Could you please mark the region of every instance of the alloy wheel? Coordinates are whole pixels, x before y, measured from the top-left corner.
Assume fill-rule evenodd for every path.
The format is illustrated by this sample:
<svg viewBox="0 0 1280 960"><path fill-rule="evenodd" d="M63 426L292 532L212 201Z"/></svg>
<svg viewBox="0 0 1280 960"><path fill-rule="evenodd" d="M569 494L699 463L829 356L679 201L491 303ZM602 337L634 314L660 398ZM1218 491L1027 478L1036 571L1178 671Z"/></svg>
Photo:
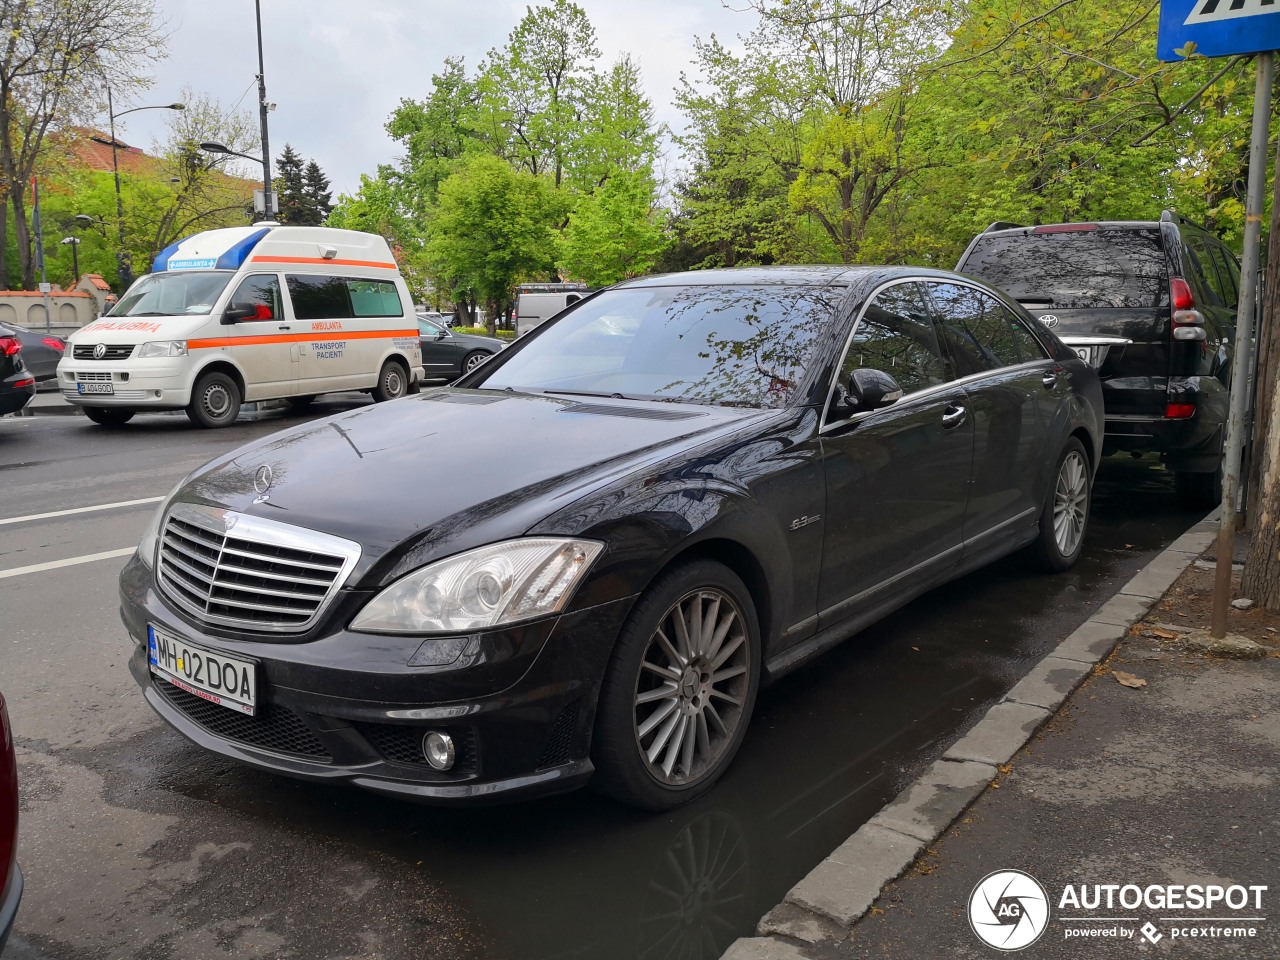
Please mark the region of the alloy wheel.
<svg viewBox="0 0 1280 960"><path fill-rule="evenodd" d="M1065 556L1071 557L1078 548L1085 526L1088 496L1088 472L1083 458L1078 451L1071 450L1060 466L1055 489L1053 513L1054 537L1059 551Z"/></svg>
<svg viewBox="0 0 1280 960"><path fill-rule="evenodd" d="M730 594L716 588L702 588L686 594L667 610L648 642L642 658L634 698L634 733L641 757L650 775L665 785L683 785L697 780L715 767L743 721L750 686L752 663L745 618Z"/></svg>

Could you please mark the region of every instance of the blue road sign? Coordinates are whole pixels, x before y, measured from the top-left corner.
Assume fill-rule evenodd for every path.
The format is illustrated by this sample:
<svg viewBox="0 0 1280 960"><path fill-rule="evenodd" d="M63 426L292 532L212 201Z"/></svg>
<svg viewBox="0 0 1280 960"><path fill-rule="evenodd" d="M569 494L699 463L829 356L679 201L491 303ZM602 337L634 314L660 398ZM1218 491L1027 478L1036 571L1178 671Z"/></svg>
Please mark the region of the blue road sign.
<svg viewBox="0 0 1280 960"><path fill-rule="evenodd" d="M1161 61L1176 61L1185 59L1187 43L1194 43L1194 53L1205 57L1218 57L1280 50L1280 0L1162 0L1159 27L1157 55Z"/></svg>

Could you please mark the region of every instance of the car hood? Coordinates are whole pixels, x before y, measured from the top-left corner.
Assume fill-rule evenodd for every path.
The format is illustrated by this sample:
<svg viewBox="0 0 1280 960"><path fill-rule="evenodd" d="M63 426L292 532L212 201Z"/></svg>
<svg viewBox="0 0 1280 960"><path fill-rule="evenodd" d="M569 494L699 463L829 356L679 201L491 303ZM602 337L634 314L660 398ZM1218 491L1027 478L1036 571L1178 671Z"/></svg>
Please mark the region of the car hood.
<svg viewBox="0 0 1280 960"><path fill-rule="evenodd" d="M549 395L446 388L337 415L270 436L216 460L191 477L177 498L215 504L232 510L337 535L359 543L364 551L353 581L359 583L374 565L381 574L412 549L414 565L494 540L521 535L545 516L583 497L603 483L760 415L762 411L615 400L577 400Z"/></svg>

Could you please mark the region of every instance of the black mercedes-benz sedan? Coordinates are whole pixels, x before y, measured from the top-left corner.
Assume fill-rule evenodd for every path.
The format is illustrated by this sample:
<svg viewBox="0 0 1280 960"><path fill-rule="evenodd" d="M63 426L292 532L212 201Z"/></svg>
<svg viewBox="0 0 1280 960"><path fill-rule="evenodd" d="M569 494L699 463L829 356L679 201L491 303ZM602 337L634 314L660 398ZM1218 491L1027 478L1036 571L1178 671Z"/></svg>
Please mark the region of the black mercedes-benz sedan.
<svg viewBox="0 0 1280 960"><path fill-rule="evenodd" d="M264 769L433 802L515 799L591 785L629 803L660 810L689 801L717 781L742 743L758 688L935 586L1022 548L1050 571L1070 567L1081 551L1102 435L1098 374L996 289L949 273L908 268L821 266L710 271L629 281L577 304L450 386L305 424L226 454L187 477L163 502L121 577L122 615L136 645L130 667L154 710L198 745Z"/></svg>

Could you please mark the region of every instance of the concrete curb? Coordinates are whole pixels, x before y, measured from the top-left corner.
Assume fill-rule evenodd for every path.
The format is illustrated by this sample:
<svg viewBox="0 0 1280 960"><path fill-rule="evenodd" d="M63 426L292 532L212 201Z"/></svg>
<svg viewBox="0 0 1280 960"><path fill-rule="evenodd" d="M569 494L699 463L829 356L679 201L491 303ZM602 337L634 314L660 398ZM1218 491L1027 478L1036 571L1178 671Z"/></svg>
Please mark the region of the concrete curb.
<svg viewBox="0 0 1280 960"><path fill-rule="evenodd" d="M931 767L790 890L783 901L758 922L757 936L735 940L721 960L800 960L809 954L805 946L840 943L875 901L885 886L903 874L923 849L940 837L996 777L998 767L1010 761L1102 660L1108 656L1132 625L1145 616L1174 582L1215 540L1217 533L1216 509L1152 560L1095 613L1045 657Z"/></svg>

